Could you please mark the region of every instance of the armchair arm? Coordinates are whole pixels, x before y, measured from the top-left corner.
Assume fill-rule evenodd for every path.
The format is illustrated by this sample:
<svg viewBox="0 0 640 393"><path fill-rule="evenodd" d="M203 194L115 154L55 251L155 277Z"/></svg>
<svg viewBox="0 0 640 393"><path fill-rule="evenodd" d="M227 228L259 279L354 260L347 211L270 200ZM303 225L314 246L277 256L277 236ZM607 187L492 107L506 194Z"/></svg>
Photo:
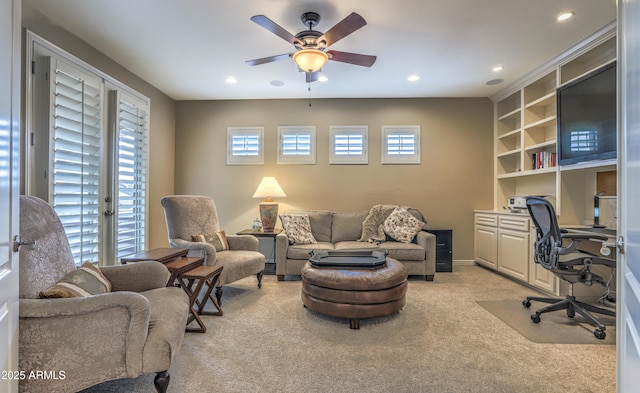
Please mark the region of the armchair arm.
<svg viewBox="0 0 640 393"><path fill-rule="evenodd" d="M142 292L151 289L165 287L170 275L167 268L161 263L154 261L143 261L117 266L108 266L100 267L100 270L111 283L113 292L124 291Z"/></svg>
<svg viewBox="0 0 640 393"><path fill-rule="evenodd" d="M214 246L208 243L202 242L194 242L188 241L178 238L173 238L169 240L172 247L185 248L195 251L195 252L204 253L205 263L207 265L211 265L215 264L216 258L216 251Z"/></svg>
<svg viewBox="0 0 640 393"><path fill-rule="evenodd" d="M81 298L49 299L20 299L19 304L20 332L20 367L27 370L48 369L64 370L67 374L69 386L80 385L100 373L115 373L121 377L133 377L142 373L142 353L149 329L150 309L148 300L141 294L130 292L116 292Z"/></svg>
<svg viewBox="0 0 640 393"><path fill-rule="evenodd" d="M230 250L241 250L258 251L259 245L259 241L256 237L249 235L226 235Z"/></svg>

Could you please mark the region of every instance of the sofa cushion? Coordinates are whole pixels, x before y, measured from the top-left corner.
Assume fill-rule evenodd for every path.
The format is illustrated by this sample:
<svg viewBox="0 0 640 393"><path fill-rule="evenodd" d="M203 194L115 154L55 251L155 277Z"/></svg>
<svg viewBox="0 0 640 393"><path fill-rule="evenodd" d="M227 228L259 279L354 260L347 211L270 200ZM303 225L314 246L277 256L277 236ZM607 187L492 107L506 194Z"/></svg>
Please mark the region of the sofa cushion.
<svg viewBox="0 0 640 393"><path fill-rule="evenodd" d="M280 216L281 221L290 244L313 244L317 242L312 233L308 214L300 215L290 215L286 214Z"/></svg>
<svg viewBox="0 0 640 393"><path fill-rule="evenodd" d="M396 207L394 211L388 216L383 225L385 233L395 240L404 243L410 243L418 232L423 228L424 224L423 222L417 219L406 210L400 207Z"/></svg>
<svg viewBox="0 0 640 393"><path fill-rule="evenodd" d="M425 249L421 246L414 243L402 243L394 241L390 241L388 242L382 242L378 247L382 250L386 250L388 253L388 257L403 261L424 261L426 257Z"/></svg>
<svg viewBox="0 0 640 393"><path fill-rule="evenodd" d="M90 262L86 262L79 268L66 275L55 284L46 290L41 291L40 298L61 298L84 297L111 292L111 284L99 269Z"/></svg>
<svg viewBox="0 0 640 393"><path fill-rule="evenodd" d="M309 219L312 233L317 242L331 242L331 212L322 210L313 210L308 212Z"/></svg>
<svg viewBox="0 0 640 393"><path fill-rule="evenodd" d="M217 232L213 233L191 235L192 242L204 242L213 245L217 252L227 250L229 249L229 245L224 230L222 230Z"/></svg>
<svg viewBox="0 0 640 393"><path fill-rule="evenodd" d="M337 250L378 250L380 249L378 245L373 243L364 242L358 241L343 241L334 244L334 248Z"/></svg>
<svg viewBox="0 0 640 393"><path fill-rule="evenodd" d="M354 241L360 238L362 231L362 224L368 213L368 211L362 211L358 212L332 212L331 241L335 243L343 241Z"/></svg>
<svg viewBox="0 0 640 393"><path fill-rule="evenodd" d="M318 242L314 244L290 245L287 249L287 253L286 257L289 259L303 260L307 260L311 257L310 252L316 250L334 250L334 245L329 242Z"/></svg>

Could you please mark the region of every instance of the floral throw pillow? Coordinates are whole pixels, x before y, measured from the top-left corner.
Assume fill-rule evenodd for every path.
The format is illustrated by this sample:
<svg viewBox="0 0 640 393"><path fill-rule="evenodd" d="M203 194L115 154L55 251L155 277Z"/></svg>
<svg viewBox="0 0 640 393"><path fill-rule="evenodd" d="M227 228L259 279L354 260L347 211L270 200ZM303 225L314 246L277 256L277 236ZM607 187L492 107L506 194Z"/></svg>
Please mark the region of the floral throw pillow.
<svg viewBox="0 0 640 393"><path fill-rule="evenodd" d="M213 234L209 233L205 234L192 235L191 237L193 242L205 242L210 244L214 246L214 247L217 252L222 251L230 249L228 243L224 229Z"/></svg>
<svg viewBox="0 0 640 393"><path fill-rule="evenodd" d="M396 241L404 243L411 243L418 232L423 228L424 224L423 222L417 219L406 210L397 206L384 222L383 227L385 233Z"/></svg>
<svg viewBox="0 0 640 393"><path fill-rule="evenodd" d="M312 233L309 219L309 215L280 215L280 218L287 236L290 244L315 244L317 242Z"/></svg>

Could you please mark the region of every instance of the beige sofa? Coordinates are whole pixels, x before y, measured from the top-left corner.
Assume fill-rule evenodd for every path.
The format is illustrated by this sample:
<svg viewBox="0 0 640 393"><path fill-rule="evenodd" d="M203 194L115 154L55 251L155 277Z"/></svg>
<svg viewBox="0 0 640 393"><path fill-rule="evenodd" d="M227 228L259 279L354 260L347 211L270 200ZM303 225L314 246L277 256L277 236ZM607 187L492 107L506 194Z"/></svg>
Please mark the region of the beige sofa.
<svg viewBox="0 0 640 393"><path fill-rule="evenodd" d="M300 275L303 265L309 260L311 250L384 250L388 251L388 256L402 262L407 269L408 275L416 275L425 276L426 280L433 281L435 273L435 252L436 248L435 235L421 229L411 243L402 243L387 237L378 244L359 240L363 232L363 223L371 211L345 212L337 212L318 210L301 211L297 210L283 213L308 215L312 233L317 243L307 244L291 244L284 230L276 236L276 274L279 281L284 280L286 275ZM409 213L422 222L427 223L421 212L416 209L408 208Z"/></svg>

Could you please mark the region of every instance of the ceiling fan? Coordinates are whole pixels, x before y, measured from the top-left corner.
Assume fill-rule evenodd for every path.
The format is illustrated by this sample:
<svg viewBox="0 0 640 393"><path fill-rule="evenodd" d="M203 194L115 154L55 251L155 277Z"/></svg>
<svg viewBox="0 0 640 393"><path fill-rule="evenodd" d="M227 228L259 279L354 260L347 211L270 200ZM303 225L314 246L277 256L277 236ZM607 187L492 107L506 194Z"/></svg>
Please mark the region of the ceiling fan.
<svg viewBox="0 0 640 393"><path fill-rule="evenodd" d="M293 35L262 14L253 16L251 20L271 32L294 45L297 51L268 57L245 61L249 65L253 66L291 58L295 61L301 71L305 72L307 84L318 79L318 70L329 60L363 66L370 67L376 62L376 56L331 50L327 50L327 48L367 24L364 18L357 13L353 12L324 33L313 29L320 20L320 15L315 12L306 12L301 15L302 22L308 29Z"/></svg>

